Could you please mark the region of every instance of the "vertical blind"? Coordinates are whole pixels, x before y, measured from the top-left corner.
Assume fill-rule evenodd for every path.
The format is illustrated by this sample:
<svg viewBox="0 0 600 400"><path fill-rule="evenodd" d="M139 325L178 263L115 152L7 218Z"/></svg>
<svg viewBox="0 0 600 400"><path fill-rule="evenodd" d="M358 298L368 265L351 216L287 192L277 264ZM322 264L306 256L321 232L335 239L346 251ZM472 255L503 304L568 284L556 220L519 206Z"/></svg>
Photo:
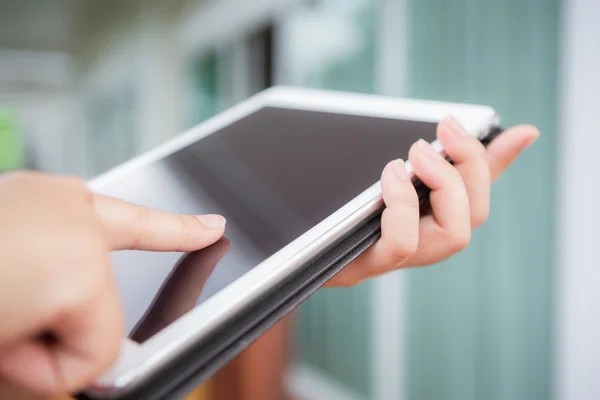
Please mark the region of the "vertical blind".
<svg viewBox="0 0 600 400"><path fill-rule="evenodd" d="M443 399L532 400L550 398L554 255L555 175L554 171L557 91L558 0L460 0L449 2L441 0L411 0L409 10L409 94L414 97L489 104L498 110L506 126L523 123L535 124L542 132L541 139L520 158L494 186L489 221L473 234L473 243L467 251L439 265L424 269L408 271L406 367L408 385L405 389L409 400Z"/></svg>
<svg viewBox="0 0 600 400"><path fill-rule="evenodd" d="M452 399L530 400L551 398L552 332L554 257L555 173L554 169L557 90L558 0L459 0L451 2L440 0L409 0L408 11L409 52L407 56L409 97L488 104L499 110L505 126L523 123L535 124L543 135L494 185L490 220L473 234L473 242L467 251L435 266L407 271L406 320L405 398L409 400ZM369 309L369 283L356 288L321 292L309 300L300 313L299 334L301 360L368 398L370 394ZM375 78L375 68L366 61L375 54L377 40L374 30L363 31L371 48L346 65L339 65L317 86L341 90L369 91Z"/></svg>

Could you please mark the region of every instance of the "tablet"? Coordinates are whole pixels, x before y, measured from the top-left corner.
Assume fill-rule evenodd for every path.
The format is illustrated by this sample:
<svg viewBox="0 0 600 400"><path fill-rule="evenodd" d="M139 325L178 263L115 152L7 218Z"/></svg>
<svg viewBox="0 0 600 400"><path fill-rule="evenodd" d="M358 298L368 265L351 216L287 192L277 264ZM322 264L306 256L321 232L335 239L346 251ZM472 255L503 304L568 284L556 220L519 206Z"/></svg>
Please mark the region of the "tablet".
<svg viewBox="0 0 600 400"><path fill-rule="evenodd" d="M168 212L187 214L222 213L228 221L224 238L207 248L189 254L122 251L112 254L112 264L125 311L127 337L123 339L118 362L79 397L98 399L170 398L193 389L331 278L379 238L379 217L383 207L379 178L384 167L390 160L407 157L410 146L422 137L443 152L435 138L437 122L452 114L473 135L484 141L499 133L499 117L491 107L282 87L276 87L265 91L88 183L93 191ZM427 188L418 187L420 198L425 199Z"/></svg>

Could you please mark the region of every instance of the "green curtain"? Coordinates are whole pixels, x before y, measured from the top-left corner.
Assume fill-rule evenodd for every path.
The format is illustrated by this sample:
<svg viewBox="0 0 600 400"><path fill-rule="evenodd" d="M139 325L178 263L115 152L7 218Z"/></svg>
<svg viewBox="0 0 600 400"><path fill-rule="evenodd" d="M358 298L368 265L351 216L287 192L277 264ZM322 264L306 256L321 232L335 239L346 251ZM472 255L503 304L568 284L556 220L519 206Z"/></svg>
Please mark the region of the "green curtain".
<svg viewBox="0 0 600 400"><path fill-rule="evenodd" d="M498 110L506 126L530 122L541 128L542 138L494 185L491 217L485 225L474 233L473 242L467 251L439 265L423 269L408 271L407 322L408 331L406 368L408 385L405 389L408 400L451 399L470 400L543 400L551 398L554 254L555 174L554 170L557 91L558 0L459 0L450 2L441 0L411 0L409 4L409 79L410 95L414 97L489 104Z"/></svg>

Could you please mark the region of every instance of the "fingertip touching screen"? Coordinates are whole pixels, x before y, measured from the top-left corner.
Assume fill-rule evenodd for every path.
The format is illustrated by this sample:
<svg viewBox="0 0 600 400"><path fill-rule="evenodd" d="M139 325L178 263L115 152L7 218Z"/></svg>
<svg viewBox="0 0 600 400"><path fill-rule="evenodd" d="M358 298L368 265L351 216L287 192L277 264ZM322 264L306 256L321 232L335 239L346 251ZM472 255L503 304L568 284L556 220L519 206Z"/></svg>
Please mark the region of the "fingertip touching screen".
<svg viewBox="0 0 600 400"><path fill-rule="evenodd" d="M407 157L410 146L420 138L430 141L434 140L436 127L434 123L265 107L158 161L134 171L103 188L102 192L138 204L174 213L193 214L219 213L228 220L225 237L213 245L192 253L164 253L140 251L120 251L112 254L114 273L123 300L129 337L136 342L142 343L240 277L327 217L378 180L384 167L390 160Z"/></svg>

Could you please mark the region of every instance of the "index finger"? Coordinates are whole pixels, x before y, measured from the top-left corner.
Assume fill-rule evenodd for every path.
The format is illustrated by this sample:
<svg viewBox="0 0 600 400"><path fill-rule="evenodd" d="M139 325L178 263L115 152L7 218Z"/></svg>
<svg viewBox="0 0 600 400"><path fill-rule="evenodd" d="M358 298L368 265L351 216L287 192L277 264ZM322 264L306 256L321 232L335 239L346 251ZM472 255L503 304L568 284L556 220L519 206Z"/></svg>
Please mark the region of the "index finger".
<svg viewBox="0 0 600 400"><path fill-rule="evenodd" d="M226 219L219 215L178 215L150 209L117 199L101 195L94 195L93 206L97 215L107 230L107 236L111 250L131 249L153 251L194 251L213 244L224 234Z"/></svg>

